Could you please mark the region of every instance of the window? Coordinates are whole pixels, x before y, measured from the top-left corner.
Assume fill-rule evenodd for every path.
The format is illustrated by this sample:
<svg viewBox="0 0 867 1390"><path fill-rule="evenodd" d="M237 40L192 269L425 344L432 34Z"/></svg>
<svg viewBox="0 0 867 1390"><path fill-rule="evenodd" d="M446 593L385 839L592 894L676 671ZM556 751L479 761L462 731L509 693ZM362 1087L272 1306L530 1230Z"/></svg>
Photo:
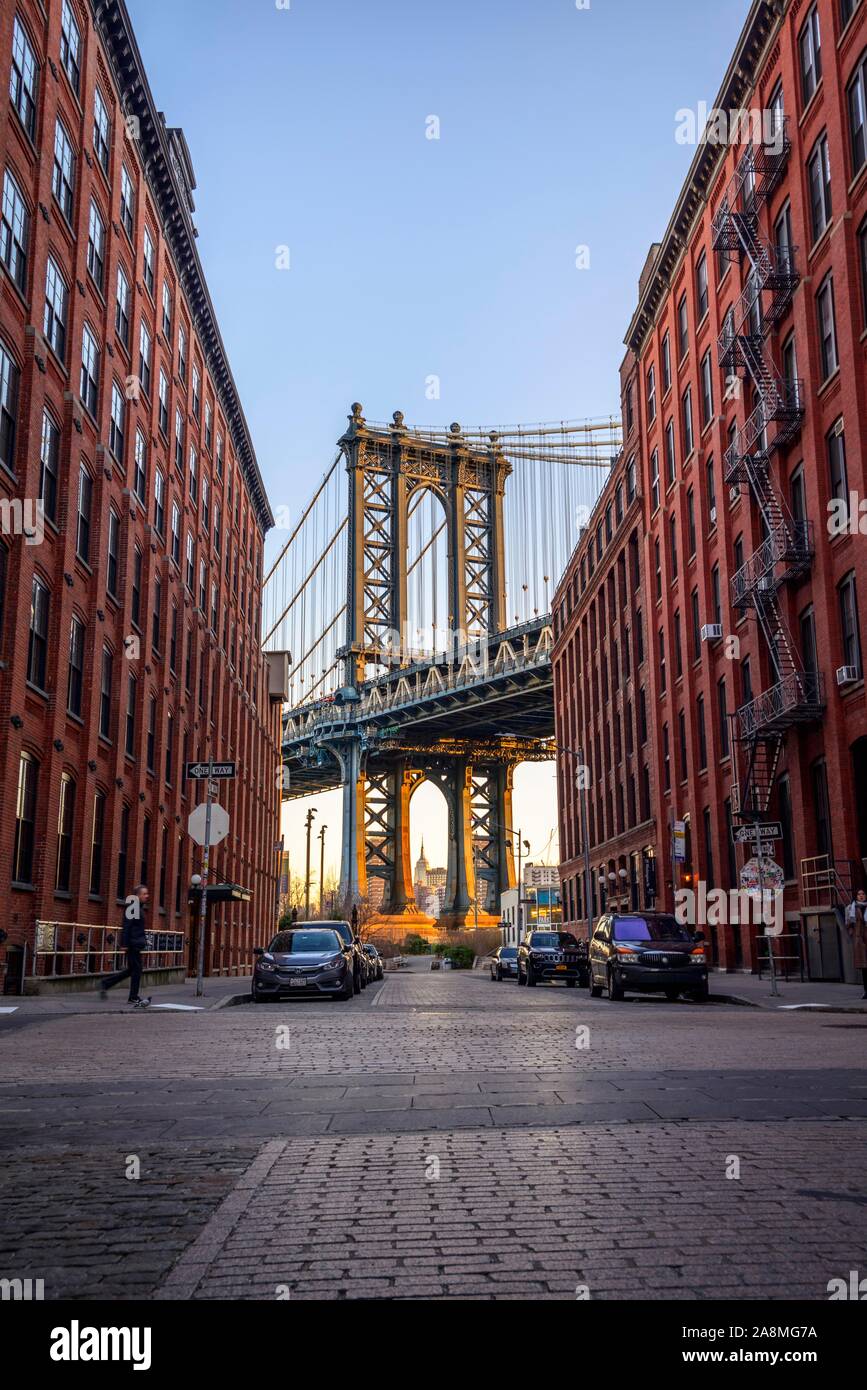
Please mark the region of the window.
<svg viewBox="0 0 867 1390"><path fill-rule="evenodd" d="M29 233L29 216L24 198L16 181L8 170L4 173L2 207L0 219L0 258L18 289L24 294L26 285L26 268Z"/></svg>
<svg viewBox="0 0 867 1390"><path fill-rule="evenodd" d="M97 86L94 95L94 121L93 144L94 152L104 171L108 172L110 148L110 121L108 111L100 90Z"/></svg>
<svg viewBox="0 0 867 1390"><path fill-rule="evenodd" d="M801 31L799 43L803 104L806 106L814 95L822 76L821 43L818 7L814 4Z"/></svg>
<svg viewBox="0 0 867 1390"><path fill-rule="evenodd" d="M704 250L700 256L697 264L696 273L697 315L699 322L703 319L708 310L709 304L707 258Z"/></svg>
<svg viewBox="0 0 867 1390"><path fill-rule="evenodd" d="M666 427L665 442L666 482L668 488L674 483L676 475L676 460L674 426L674 421L670 419Z"/></svg>
<svg viewBox="0 0 867 1390"><path fill-rule="evenodd" d="M196 505L198 498L197 452L195 446L191 445L189 453L189 492L192 502Z"/></svg>
<svg viewBox="0 0 867 1390"><path fill-rule="evenodd" d="M199 421L201 410L201 380L198 368L194 364L192 376L192 409L194 417Z"/></svg>
<svg viewBox="0 0 867 1390"><path fill-rule="evenodd" d="M848 485L845 444L845 436L840 419L827 436L827 447L828 453L831 497L848 503Z"/></svg>
<svg viewBox="0 0 867 1390"><path fill-rule="evenodd" d="M652 510L657 510L660 505L659 455L657 449L654 449L651 458L651 488Z"/></svg>
<svg viewBox="0 0 867 1390"><path fill-rule="evenodd" d="M210 626L215 635L218 631L219 621L218 588L216 583L212 581L211 590L211 615Z"/></svg>
<svg viewBox="0 0 867 1390"><path fill-rule="evenodd" d="M82 465L79 469L79 478L77 512L76 551L78 555L85 563L89 563L89 556L92 514L93 479L87 469Z"/></svg>
<svg viewBox="0 0 867 1390"><path fill-rule="evenodd" d="M807 521L806 510L805 475L803 467L801 464L793 474L790 481L790 504L793 518L797 523L802 524Z"/></svg>
<svg viewBox="0 0 867 1390"><path fill-rule="evenodd" d="M137 686L136 678L130 672L128 676L127 689L127 700L125 746L125 751L128 756L133 756L135 745L135 729Z"/></svg>
<svg viewBox="0 0 867 1390"><path fill-rule="evenodd" d="M678 304L678 340L679 356L681 360L686 356L689 346L689 330L688 311L686 294L684 292Z"/></svg>
<svg viewBox="0 0 867 1390"><path fill-rule="evenodd" d="M714 621L717 625L722 623L721 590L720 569L718 563L712 567L711 576L712 604L712 608L714 615Z"/></svg>
<svg viewBox="0 0 867 1390"><path fill-rule="evenodd" d="M115 324L117 333L125 346L129 348L130 328L130 289L129 282L123 268L119 265L117 279Z"/></svg>
<svg viewBox="0 0 867 1390"><path fill-rule="evenodd" d="M709 517L712 526L716 521L716 499L714 465L713 458L710 457L706 466L707 488L707 493L709 512L714 514Z"/></svg>
<svg viewBox="0 0 867 1390"><path fill-rule="evenodd" d="M704 771L707 767L707 747L704 696L698 695L696 702L696 714L698 741L699 769Z"/></svg>
<svg viewBox="0 0 867 1390"><path fill-rule="evenodd" d="M659 676L659 688L661 693L665 693L667 688L667 672L664 629L660 628L658 634L658 654Z"/></svg>
<svg viewBox="0 0 867 1390"><path fill-rule="evenodd" d="M687 494L687 521L688 555L693 557L696 552L697 544L695 514L695 503L694 490L691 486Z"/></svg>
<svg viewBox="0 0 867 1390"><path fill-rule="evenodd" d="M0 341L0 461L10 473L14 473L15 463L16 441L20 374L17 366Z"/></svg>
<svg viewBox="0 0 867 1390"><path fill-rule="evenodd" d="M85 630L84 625L78 617L73 615L70 626L69 655L67 697L67 712L73 716L81 717L82 708Z"/></svg>
<svg viewBox="0 0 867 1390"><path fill-rule="evenodd" d="M187 530L186 541L186 585L190 592L193 592L195 580L195 545L191 531Z"/></svg>
<svg viewBox="0 0 867 1390"><path fill-rule="evenodd" d="M175 465L182 478L184 471L184 424L182 414L180 409L176 407L175 424Z"/></svg>
<svg viewBox="0 0 867 1390"><path fill-rule="evenodd" d="M169 662L170 670L175 674L177 670L177 650L178 628L178 611L177 606L173 604L172 607L170 629L169 658Z"/></svg>
<svg viewBox="0 0 867 1390"><path fill-rule="evenodd" d="M106 802L106 794L98 789L95 794L91 834L90 868L89 875L89 892L91 896L100 896L102 888L102 876Z"/></svg>
<svg viewBox="0 0 867 1390"><path fill-rule="evenodd" d="M125 898L127 889L128 856L129 844L130 812L130 804L124 803L122 808L118 854L116 896L120 899Z"/></svg>
<svg viewBox="0 0 867 1390"><path fill-rule="evenodd" d="M626 490L627 502L631 503L634 499L636 495L636 465L634 456L627 465L626 472Z"/></svg>
<svg viewBox="0 0 867 1390"><path fill-rule="evenodd" d="M49 590L39 577L35 576L32 581L27 674L27 681L43 691L46 685L49 614Z"/></svg>
<svg viewBox="0 0 867 1390"><path fill-rule="evenodd" d="M117 381L113 379L111 395L111 412L109 428L109 447L113 455L119 462L123 461L125 433L126 401Z"/></svg>
<svg viewBox="0 0 867 1390"><path fill-rule="evenodd" d="M100 671L100 738L111 738L111 674L113 674L114 658L111 654L111 649L103 645L103 664Z"/></svg>
<svg viewBox="0 0 867 1390"><path fill-rule="evenodd" d="M47 262L44 319L43 325L45 338L61 362L65 358L68 303L68 289L53 258L50 255Z"/></svg>
<svg viewBox="0 0 867 1390"><path fill-rule="evenodd" d="M679 753L681 769L681 779L686 781L687 771L687 743L685 714L682 709L678 714Z"/></svg>
<svg viewBox="0 0 867 1390"><path fill-rule="evenodd" d="M187 340L184 328L180 325L178 337L178 376L182 381L186 381L187 367Z"/></svg>
<svg viewBox="0 0 867 1390"><path fill-rule="evenodd" d="M774 223L774 240L779 262L780 271L794 272L794 250L792 236L791 213L791 206L788 200Z"/></svg>
<svg viewBox="0 0 867 1390"><path fill-rule="evenodd" d="M12 48L12 61L10 77L10 97L24 127L32 140L35 135L36 101L38 72L35 54L23 26L17 16L13 23Z"/></svg>
<svg viewBox="0 0 867 1390"><path fill-rule="evenodd" d="M666 331L662 343L662 350L661 354L662 362L662 380L663 394L666 394L671 385L672 378L670 333Z"/></svg>
<svg viewBox="0 0 867 1390"><path fill-rule="evenodd" d="M87 269L98 289L102 292L103 286L105 255L105 230L102 218L95 203L91 200L89 215L87 258Z"/></svg>
<svg viewBox="0 0 867 1390"><path fill-rule="evenodd" d="M99 390L100 350L92 333L86 324L82 331L82 362L81 395L83 406L95 417Z"/></svg>
<svg viewBox="0 0 867 1390"><path fill-rule="evenodd" d="M142 564L143 560L141 551L137 546L134 551L132 588L131 619L136 628L140 625L141 607Z"/></svg>
<svg viewBox="0 0 867 1390"><path fill-rule="evenodd" d="M724 676L717 684L718 697L720 754L723 759L728 757L730 752L730 735L728 715L726 681Z"/></svg>
<svg viewBox="0 0 867 1390"><path fill-rule="evenodd" d="M110 506L109 515L107 550L107 590L109 594L116 597L118 591L120 523L116 512Z"/></svg>
<svg viewBox="0 0 867 1390"><path fill-rule="evenodd" d="M799 622L800 650L805 673L809 675L816 675L818 671L818 655L816 638L815 614L812 604L800 615Z"/></svg>
<svg viewBox="0 0 867 1390"><path fill-rule="evenodd" d="M71 223L73 212L74 178L75 163L72 145L63 123L58 118L55 129L54 159L52 183L53 194L67 222Z"/></svg>
<svg viewBox="0 0 867 1390"><path fill-rule="evenodd" d="M172 298L170 288L168 282L164 279L162 290L162 324L163 334L169 344L171 340L172 312Z"/></svg>
<svg viewBox="0 0 867 1390"><path fill-rule="evenodd" d="M167 717L167 724L165 750L165 783L170 786L172 782L173 762L174 717L170 712Z"/></svg>
<svg viewBox="0 0 867 1390"><path fill-rule="evenodd" d="M627 385L625 400L625 410L627 431L627 435L631 434L634 424L634 405L632 384Z"/></svg>
<svg viewBox="0 0 867 1390"><path fill-rule="evenodd" d="M708 350L702 359L701 366L702 414L702 428L706 427L713 418L714 410L713 383L713 369L710 349Z"/></svg>
<svg viewBox="0 0 867 1390"><path fill-rule="evenodd" d="M224 459L224 439L222 434L218 433L217 438L216 460L217 476L222 479L223 475Z"/></svg>
<svg viewBox="0 0 867 1390"><path fill-rule="evenodd" d="M693 660L698 660L701 651L700 620L700 610L698 588L692 590L691 595L691 618L692 632Z"/></svg>
<svg viewBox="0 0 867 1390"><path fill-rule="evenodd" d="M206 612L207 593L206 580L206 566L204 558L200 558L199 563L199 607L203 613Z"/></svg>
<svg viewBox="0 0 867 1390"><path fill-rule="evenodd" d="M657 600L660 600L662 596L662 576L661 553L660 541L657 538L654 542L654 559L655 581L655 595Z"/></svg>
<svg viewBox="0 0 867 1390"><path fill-rule="evenodd" d="M162 612L162 583L158 574L154 581L154 598L152 610L152 646L157 653L161 650Z"/></svg>
<svg viewBox="0 0 867 1390"><path fill-rule="evenodd" d="M694 434L692 400L691 387L688 387L682 399L682 419L684 456L687 460L692 453L694 446Z"/></svg>
<svg viewBox="0 0 867 1390"><path fill-rule="evenodd" d="M180 566L181 526L180 517L180 509L177 502L173 501L171 515L171 555L173 560L176 565Z"/></svg>
<svg viewBox="0 0 867 1390"><path fill-rule="evenodd" d="M153 298L155 283L155 249L153 239L148 228L145 226L143 234L143 278L145 286L149 293Z"/></svg>
<svg viewBox="0 0 867 1390"><path fill-rule="evenodd" d="M35 820L37 787L39 764L31 754L25 751L20 756L16 805L16 816L12 871L12 882L31 884L33 880L33 867L35 843Z"/></svg>
<svg viewBox="0 0 867 1390"><path fill-rule="evenodd" d="M843 664L852 667L856 670L859 680L863 674L856 585L854 571L846 576L838 587L843 655Z"/></svg>
<svg viewBox="0 0 867 1390"><path fill-rule="evenodd" d="M134 217L135 195L131 179L127 167L123 163L121 171L120 194L120 216L121 222L130 238L132 238L134 229Z"/></svg>
<svg viewBox="0 0 867 1390"><path fill-rule="evenodd" d="M147 496L147 446L144 433L137 427L135 443L134 478L134 491L140 502L145 505Z"/></svg>
<svg viewBox="0 0 867 1390"><path fill-rule="evenodd" d="M155 472L154 498L155 502L154 519L155 528L160 536L165 535L165 495L164 478L161 471L158 467Z"/></svg>
<svg viewBox="0 0 867 1390"><path fill-rule="evenodd" d="M867 98L865 94L867 63L867 54L859 64L847 89L853 176L857 175L867 160Z"/></svg>
<svg viewBox="0 0 867 1390"><path fill-rule="evenodd" d="M653 422L656 417L656 388L655 369L652 365L647 372L647 406L649 422Z"/></svg>
<svg viewBox="0 0 867 1390"><path fill-rule="evenodd" d="M841 0L841 17L842 27L846 26L860 4L862 0Z"/></svg>
<svg viewBox="0 0 867 1390"><path fill-rule="evenodd" d="M835 309L833 279L830 273L823 282L817 296L817 305L823 375L826 380L838 369Z"/></svg>
<svg viewBox="0 0 867 1390"><path fill-rule="evenodd" d="M205 409L205 422L204 426L205 432L205 444L208 451L210 452L212 445L212 408L209 402L206 402Z"/></svg>
<svg viewBox="0 0 867 1390"><path fill-rule="evenodd" d="M669 730L668 724L664 723L662 727L663 778L663 786L665 791L669 791L671 786L671 770Z"/></svg>
<svg viewBox="0 0 867 1390"><path fill-rule="evenodd" d="M206 532L210 524L209 505L209 492L210 494L209 481L207 475L203 474L202 479L202 487L201 492L202 508L201 512L202 518L202 526Z"/></svg>
<svg viewBox="0 0 867 1390"><path fill-rule="evenodd" d="M160 367L158 393L158 427L163 436L167 436L168 430L169 409L168 400L168 379L164 370Z"/></svg>
<svg viewBox="0 0 867 1390"><path fill-rule="evenodd" d="M221 509L219 501L215 499L214 506L214 520L213 543L216 555L219 556L220 552Z"/></svg>
<svg viewBox="0 0 867 1390"><path fill-rule="evenodd" d="M43 411L40 456L40 496L45 516L54 522L57 518L58 479L60 431L47 411Z"/></svg>
<svg viewBox="0 0 867 1390"><path fill-rule="evenodd" d="M814 242L818 241L830 223L832 216L832 207L829 150L827 135L823 134L818 140L808 161L808 178L811 214L811 229Z"/></svg>
<svg viewBox="0 0 867 1390"><path fill-rule="evenodd" d="M70 0L63 0L61 12L61 27L60 54L61 62L74 91L78 95L80 80L81 48L80 32L72 11Z"/></svg>
<svg viewBox="0 0 867 1390"><path fill-rule="evenodd" d="M674 615L673 636L673 642L675 662L675 672L676 678L682 677L682 647L680 611L676 610Z"/></svg>
<svg viewBox="0 0 867 1390"><path fill-rule="evenodd" d="M140 325L140 338L139 375L142 389L148 397L151 392L152 368L152 342L150 333L143 319Z"/></svg>

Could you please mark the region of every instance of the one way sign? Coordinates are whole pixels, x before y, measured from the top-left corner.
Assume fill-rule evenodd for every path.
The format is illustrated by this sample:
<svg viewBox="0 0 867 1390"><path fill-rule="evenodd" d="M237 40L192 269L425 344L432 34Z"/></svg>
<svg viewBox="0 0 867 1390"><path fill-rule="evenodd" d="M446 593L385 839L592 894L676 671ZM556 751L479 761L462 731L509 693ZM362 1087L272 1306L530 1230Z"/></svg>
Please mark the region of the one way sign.
<svg viewBox="0 0 867 1390"><path fill-rule="evenodd" d="M207 762L187 763L187 778L196 780L207 779L209 775L215 778L229 779L236 777L236 762L215 762L211 765Z"/></svg>

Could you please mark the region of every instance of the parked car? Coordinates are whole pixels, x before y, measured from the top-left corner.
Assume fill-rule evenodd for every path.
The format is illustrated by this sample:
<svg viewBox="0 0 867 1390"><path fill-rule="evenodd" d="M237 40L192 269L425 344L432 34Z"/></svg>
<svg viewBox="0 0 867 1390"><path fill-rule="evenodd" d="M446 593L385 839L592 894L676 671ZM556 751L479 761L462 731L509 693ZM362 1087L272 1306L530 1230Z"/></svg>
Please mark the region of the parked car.
<svg viewBox="0 0 867 1390"><path fill-rule="evenodd" d="M384 969L383 960L375 945L371 943L363 943L362 950L368 960L371 980L375 981L384 979Z"/></svg>
<svg viewBox="0 0 867 1390"><path fill-rule="evenodd" d="M708 975L705 943L672 915L653 912L638 912L630 914L606 914L599 919L590 942L589 959L589 984L591 996L600 997L604 988L611 1000L621 1000L626 992L662 992L672 1002L684 992L698 1002L708 999Z"/></svg>
<svg viewBox="0 0 867 1390"><path fill-rule="evenodd" d="M366 987L369 980L369 968L368 959L362 949L361 944L350 922L346 921L319 922L318 926L333 928L353 951L354 955L354 993L359 994L362 989Z"/></svg>
<svg viewBox="0 0 867 1390"><path fill-rule="evenodd" d="M564 980L569 988L587 984L588 962L586 942L579 941L572 933L550 930L533 930L527 933L517 949L517 976L519 986L536 986L540 981Z"/></svg>
<svg viewBox="0 0 867 1390"><path fill-rule="evenodd" d="M267 949L257 948L250 991L253 1002L308 995L331 996L344 1001L351 999L356 991L354 987L355 956L352 946L346 943L332 925L315 924L299 926L278 932Z"/></svg>
<svg viewBox="0 0 867 1390"><path fill-rule="evenodd" d="M490 959L490 973L492 981L501 981L505 978L517 978L518 971L517 966L518 947L501 946L495 950Z"/></svg>

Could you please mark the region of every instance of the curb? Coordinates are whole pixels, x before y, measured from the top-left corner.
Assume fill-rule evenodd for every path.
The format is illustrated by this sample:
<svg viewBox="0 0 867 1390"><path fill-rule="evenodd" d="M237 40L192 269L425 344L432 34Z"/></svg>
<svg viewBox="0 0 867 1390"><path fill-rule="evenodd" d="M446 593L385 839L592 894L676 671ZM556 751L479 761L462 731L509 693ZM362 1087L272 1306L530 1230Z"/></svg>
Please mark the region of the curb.
<svg viewBox="0 0 867 1390"><path fill-rule="evenodd" d="M238 994L226 995L215 1003L209 1006L207 1011L213 1011L228 1007L251 1003L251 995L249 991L244 993Z"/></svg>

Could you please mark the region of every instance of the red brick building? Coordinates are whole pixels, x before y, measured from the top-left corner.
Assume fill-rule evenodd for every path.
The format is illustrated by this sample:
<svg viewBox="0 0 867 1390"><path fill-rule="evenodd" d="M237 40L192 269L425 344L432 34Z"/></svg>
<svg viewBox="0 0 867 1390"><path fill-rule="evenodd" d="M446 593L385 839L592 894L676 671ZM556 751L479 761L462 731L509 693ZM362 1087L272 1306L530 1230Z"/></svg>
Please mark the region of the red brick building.
<svg viewBox="0 0 867 1390"><path fill-rule="evenodd" d="M203 786L185 780L185 762L208 756L238 760L239 774L220 797L231 818L231 833L214 854L215 879L244 886L252 897L213 909L210 948L212 970L237 969L273 921L277 868L279 704L272 704L259 640L263 539L273 520L195 245L192 165L182 131L168 128L155 106L123 0L14 0L0 13L0 82L7 105L0 133L0 730L0 922L6 979L32 969L36 922L116 925L121 901L141 879L150 885L153 929L186 934L188 889L200 857L185 828ZM71 940L42 932L41 944Z"/></svg>
<svg viewBox="0 0 867 1390"><path fill-rule="evenodd" d="M867 496L865 361L867 338L867 6L859 0L754 0L716 102L715 136L700 143L668 226L644 266L622 371L625 456L641 481L646 669L659 903L672 908L674 889L698 877L712 887L735 888L747 851L732 844L732 827L770 820L782 821L784 838L775 853L784 870L787 931L802 933L811 971L831 978L847 969L845 941L832 911L863 881L867 845L867 711L863 675L867 589L867 519L857 515L857 502ZM755 964L755 928L728 925L710 932L716 962L734 969ZM671 829L678 820L686 826L686 860L673 862ZM828 520L835 499L855 520L837 533Z"/></svg>

